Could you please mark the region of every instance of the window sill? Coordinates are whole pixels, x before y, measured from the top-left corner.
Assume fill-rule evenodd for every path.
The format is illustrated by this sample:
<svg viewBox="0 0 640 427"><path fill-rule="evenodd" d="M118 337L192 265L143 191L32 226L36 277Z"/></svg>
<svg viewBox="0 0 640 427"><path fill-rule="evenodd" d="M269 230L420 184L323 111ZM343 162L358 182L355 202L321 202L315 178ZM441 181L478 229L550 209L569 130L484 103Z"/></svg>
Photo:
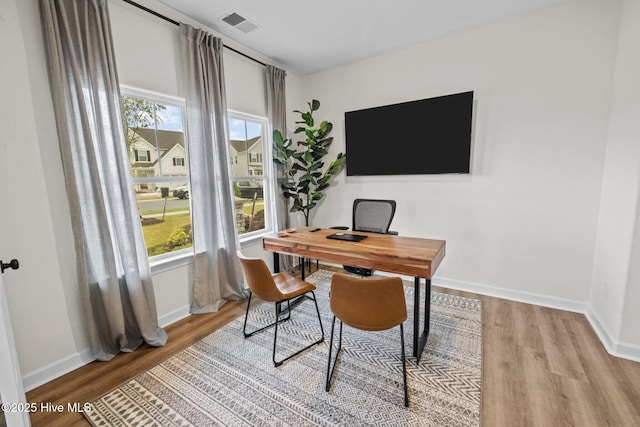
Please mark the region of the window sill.
<svg viewBox="0 0 640 427"><path fill-rule="evenodd" d="M193 248L188 248L170 254L162 255L150 259L150 266L152 275L160 273L180 267L193 263Z"/></svg>
<svg viewBox="0 0 640 427"><path fill-rule="evenodd" d="M266 230L261 232L244 237L242 236L241 235L239 239L241 248L242 247L251 246L260 242L261 242L262 238L273 233L272 230Z"/></svg>
<svg viewBox="0 0 640 427"><path fill-rule="evenodd" d="M189 248L173 253L161 255L150 259L150 266L152 275L157 274L193 263L193 249ZM260 243L263 237L272 233L271 229L244 237L240 237L240 247L247 247Z"/></svg>

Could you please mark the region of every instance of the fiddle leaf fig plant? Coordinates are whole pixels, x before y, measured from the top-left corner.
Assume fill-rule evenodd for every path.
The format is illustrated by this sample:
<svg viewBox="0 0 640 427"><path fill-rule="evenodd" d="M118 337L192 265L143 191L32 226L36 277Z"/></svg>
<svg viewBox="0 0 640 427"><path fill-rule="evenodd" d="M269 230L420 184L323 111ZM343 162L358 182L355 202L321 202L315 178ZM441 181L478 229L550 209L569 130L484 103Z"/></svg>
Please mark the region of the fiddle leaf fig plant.
<svg viewBox="0 0 640 427"><path fill-rule="evenodd" d="M339 153L323 172L325 164L323 159L328 153L328 148L334 139L329 135L333 127L332 123L325 121L316 126L313 113L320 108L320 101L313 100L308 104L309 110L305 112L295 110L293 111L300 114L302 120L296 121L297 127L293 134L300 134L304 135L304 140L297 141L296 146L291 138L285 138L279 130L274 130L273 134L274 150L274 162L284 167L283 176L278 181L285 197L294 200L289 212L302 212L305 218L305 224L309 226L309 213L323 196L325 191L330 185L331 179L342 171L345 165L346 157L343 153Z"/></svg>

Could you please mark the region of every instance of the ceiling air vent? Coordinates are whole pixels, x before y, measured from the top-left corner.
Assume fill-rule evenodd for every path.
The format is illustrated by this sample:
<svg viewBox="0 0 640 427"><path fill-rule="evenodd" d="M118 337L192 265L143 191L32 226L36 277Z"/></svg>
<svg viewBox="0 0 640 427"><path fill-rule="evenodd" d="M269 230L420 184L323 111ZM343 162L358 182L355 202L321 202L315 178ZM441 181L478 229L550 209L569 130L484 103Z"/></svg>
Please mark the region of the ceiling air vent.
<svg viewBox="0 0 640 427"><path fill-rule="evenodd" d="M237 29L245 33L248 33L258 28L258 25L251 22L244 17L234 12L229 14L222 18L222 22L223 21Z"/></svg>

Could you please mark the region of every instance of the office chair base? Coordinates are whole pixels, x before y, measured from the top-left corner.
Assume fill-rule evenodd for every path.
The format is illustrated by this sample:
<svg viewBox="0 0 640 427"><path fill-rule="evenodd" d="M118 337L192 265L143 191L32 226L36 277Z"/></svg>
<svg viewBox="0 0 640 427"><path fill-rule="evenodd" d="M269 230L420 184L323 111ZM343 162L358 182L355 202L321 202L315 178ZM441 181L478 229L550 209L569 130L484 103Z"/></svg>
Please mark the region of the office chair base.
<svg viewBox="0 0 640 427"><path fill-rule="evenodd" d="M370 276L373 274L373 270L369 269L351 266L343 266L343 269L348 272L351 273L361 276Z"/></svg>

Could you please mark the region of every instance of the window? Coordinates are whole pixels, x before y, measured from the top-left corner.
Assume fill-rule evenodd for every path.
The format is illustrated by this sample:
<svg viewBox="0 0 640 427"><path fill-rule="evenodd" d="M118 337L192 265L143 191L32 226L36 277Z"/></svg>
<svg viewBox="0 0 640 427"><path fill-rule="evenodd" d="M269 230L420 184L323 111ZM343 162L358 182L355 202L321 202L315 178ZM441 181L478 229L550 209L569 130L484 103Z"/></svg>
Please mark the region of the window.
<svg viewBox="0 0 640 427"><path fill-rule="evenodd" d="M151 157L150 152L149 150L135 150L135 160L138 162L149 162Z"/></svg>
<svg viewBox="0 0 640 427"><path fill-rule="evenodd" d="M133 180L139 216L141 221L148 254L151 257L183 250L188 250L192 245L190 204L189 199L189 181L185 161L187 144L183 124L184 101L183 100L131 89L122 88L126 131L126 137L129 150L130 168Z"/></svg>
<svg viewBox="0 0 640 427"><path fill-rule="evenodd" d="M270 150L267 149L268 141L266 137L267 123L266 119L235 112L229 112L230 148L232 177L231 181L235 195L236 227L241 238L247 238L252 235L271 230L270 216L271 210L269 203L264 203L269 187L269 175L271 169L269 164L264 162L270 162Z"/></svg>
<svg viewBox="0 0 640 427"><path fill-rule="evenodd" d="M256 163L260 165L262 164L262 153L255 152L251 152L250 154L249 152L250 158L250 163L254 165L254 168ZM252 171L252 169L249 170Z"/></svg>

